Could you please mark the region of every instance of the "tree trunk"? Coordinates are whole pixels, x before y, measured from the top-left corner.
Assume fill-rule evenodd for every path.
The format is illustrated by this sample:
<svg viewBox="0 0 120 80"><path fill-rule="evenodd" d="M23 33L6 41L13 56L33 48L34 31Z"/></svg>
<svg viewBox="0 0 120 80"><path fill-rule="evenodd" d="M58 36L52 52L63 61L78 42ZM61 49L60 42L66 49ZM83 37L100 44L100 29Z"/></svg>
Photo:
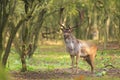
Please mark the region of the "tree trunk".
<svg viewBox="0 0 120 80"><path fill-rule="evenodd" d="M104 26L105 27L104 32L104 49L106 49L107 45L107 36L106 27Z"/></svg>
<svg viewBox="0 0 120 80"><path fill-rule="evenodd" d="M44 18L44 16L46 12L47 11L43 9L40 13L38 19L38 24L35 26L37 26L35 30L35 35L33 36L35 36L33 44L33 49L28 53L29 55L30 58L32 56L34 51L35 51L37 47L37 43L39 38L38 35L39 37L39 32L42 26Z"/></svg>
<svg viewBox="0 0 120 80"><path fill-rule="evenodd" d="M26 57L25 53L26 55L25 50L26 52L25 47L25 45L23 44L22 48L22 52L21 57L22 67L21 72L23 72L27 71L26 60L25 55Z"/></svg>
<svg viewBox="0 0 120 80"><path fill-rule="evenodd" d="M110 18L109 15L105 24L104 35L104 49L106 49L107 43L108 41L109 31L110 19Z"/></svg>
<svg viewBox="0 0 120 80"><path fill-rule="evenodd" d="M120 17L119 19L119 25L118 23L119 28L119 32L118 34L119 36L118 35L119 39L118 37L119 43L119 47L120 45Z"/></svg>
<svg viewBox="0 0 120 80"><path fill-rule="evenodd" d="M109 39L109 33L110 21L110 17L109 15L106 23L106 29L107 35L107 39Z"/></svg>
<svg viewBox="0 0 120 80"><path fill-rule="evenodd" d="M2 30L3 32L2 27L4 26L1 25L2 23L1 24L2 20L2 4L0 2L0 12L1 10L0 15L0 60L1 62L2 52L3 52L2 41L3 40L2 37Z"/></svg>
<svg viewBox="0 0 120 80"><path fill-rule="evenodd" d="M5 52L3 56L2 63L4 66L5 68L9 54L12 43L13 40L17 32L21 25L25 20L26 19L22 19L22 21L21 19L15 28L14 28L9 38Z"/></svg>
<svg viewBox="0 0 120 80"><path fill-rule="evenodd" d="M4 0L0 2L0 62L2 58L3 48L2 41L3 43L3 35L2 35L5 27L8 20L8 16L10 15L6 14L6 8L7 4L6 6L7 1L5 0Z"/></svg>
<svg viewBox="0 0 120 80"><path fill-rule="evenodd" d="M3 51L2 40L3 40L2 37L2 30L0 30L0 61L1 63L1 59Z"/></svg>
<svg viewBox="0 0 120 80"><path fill-rule="evenodd" d="M21 57L22 67L21 72L23 72L27 71L27 69L25 57L24 53L22 53Z"/></svg>

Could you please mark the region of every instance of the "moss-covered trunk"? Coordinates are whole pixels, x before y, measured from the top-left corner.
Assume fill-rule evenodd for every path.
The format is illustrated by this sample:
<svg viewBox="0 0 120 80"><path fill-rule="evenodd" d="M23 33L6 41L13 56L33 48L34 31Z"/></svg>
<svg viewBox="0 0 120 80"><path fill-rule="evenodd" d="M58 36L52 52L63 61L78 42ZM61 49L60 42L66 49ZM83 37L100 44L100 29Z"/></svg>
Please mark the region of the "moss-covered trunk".
<svg viewBox="0 0 120 80"><path fill-rule="evenodd" d="M21 60L22 66L21 72L23 72L27 71L26 60L25 55L26 57L25 52L25 45L23 45L22 48Z"/></svg>

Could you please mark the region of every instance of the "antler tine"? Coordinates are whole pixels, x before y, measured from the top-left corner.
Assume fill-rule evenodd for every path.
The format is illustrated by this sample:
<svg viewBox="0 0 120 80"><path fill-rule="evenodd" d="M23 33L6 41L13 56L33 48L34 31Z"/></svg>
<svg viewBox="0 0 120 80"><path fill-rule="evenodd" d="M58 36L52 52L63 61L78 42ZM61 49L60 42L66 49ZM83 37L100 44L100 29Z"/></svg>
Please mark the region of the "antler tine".
<svg viewBox="0 0 120 80"><path fill-rule="evenodd" d="M68 24L68 28L71 29L70 24Z"/></svg>
<svg viewBox="0 0 120 80"><path fill-rule="evenodd" d="M65 26L61 23L63 22L62 19L62 15L65 8L63 7L61 7L60 10L60 18L59 25L63 27L60 29L65 29Z"/></svg>
<svg viewBox="0 0 120 80"><path fill-rule="evenodd" d="M60 27L61 25L64 30L65 28L65 26L63 24L59 23Z"/></svg>

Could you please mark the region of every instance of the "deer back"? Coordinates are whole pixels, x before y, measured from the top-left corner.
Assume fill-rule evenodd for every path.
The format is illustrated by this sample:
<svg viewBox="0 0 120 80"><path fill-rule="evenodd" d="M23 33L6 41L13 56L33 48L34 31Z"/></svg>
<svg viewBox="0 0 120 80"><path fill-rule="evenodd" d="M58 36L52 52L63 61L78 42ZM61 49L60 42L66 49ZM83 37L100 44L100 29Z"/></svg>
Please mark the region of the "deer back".
<svg viewBox="0 0 120 80"><path fill-rule="evenodd" d="M79 40L79 43L80 41L82 45L81 48L81 53L85 53L87 55L96 55L97 47L95 43L91 41L87 41Z"/></svg>

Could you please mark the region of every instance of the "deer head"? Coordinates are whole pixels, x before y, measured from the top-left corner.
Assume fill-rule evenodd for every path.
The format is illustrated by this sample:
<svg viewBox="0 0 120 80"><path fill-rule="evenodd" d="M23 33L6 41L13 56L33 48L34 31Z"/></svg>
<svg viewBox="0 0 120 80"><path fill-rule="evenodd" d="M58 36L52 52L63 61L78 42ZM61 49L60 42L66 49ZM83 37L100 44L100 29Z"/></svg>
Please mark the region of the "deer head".
<svg viewBox="0 0 120 80"><path fill-rule="evenodd" d="M72 28L69 27L69 25L66 29L64 25L60 24L62 27L60 29L62 30L63 34L63 35L65 39L70 37L72 32Z"/></svg>

